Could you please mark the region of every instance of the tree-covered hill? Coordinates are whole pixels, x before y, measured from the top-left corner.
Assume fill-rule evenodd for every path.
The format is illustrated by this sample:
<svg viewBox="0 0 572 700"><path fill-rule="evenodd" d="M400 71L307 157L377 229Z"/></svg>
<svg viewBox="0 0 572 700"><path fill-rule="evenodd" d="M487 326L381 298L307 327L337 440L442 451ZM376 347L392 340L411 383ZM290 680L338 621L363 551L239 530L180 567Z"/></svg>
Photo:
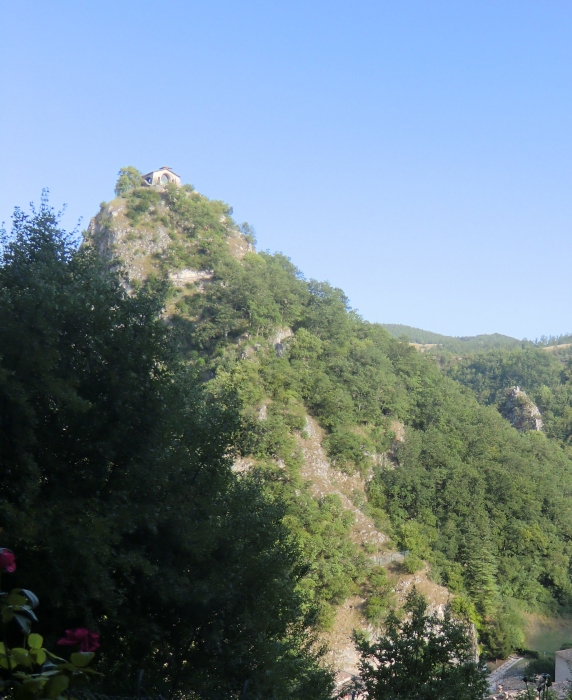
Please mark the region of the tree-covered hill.
<svg viewBox="0 0 572 700"><path fill-rule="evenodd" d="M226 204L209 201L191 188L167 188L162 192L135 188L102 209L87 236L99 249L159 278L170 275L173 282L167 309L179 338L180 351L189 363L199 367L212 385L236 389L243 406L243 415L255 420L247 450L274 492L290 503L289 523L312 548L313 536L295 477L301 468L297 440L304 439L305 412L314 416L325 430L325 443L331 462L338 470L362 473L368 480L366 509L396 546L430 562L433 578L447 585L478 623L484 643L496 653L519 643L518 606L548 610L570 605L572 462L559 443L538 434L519 434L491 407L483 406L456 381L444 375L431 357L423 356L378 324L369 324L352 311L342 291L303 276L284 255L253 252L248 239L250 227L236 225ZM367 589L368 570L355 558L340 555L334 578L318 546L313 582L309 584L326 620L330 609L360 587ZM156 231L166 232L162 246L150 249L145 242ZM405 424L405 441L395 443L392 425ZM493 336L492 343L522 345L518 340ZM181 285L186 272L202 273L196 280ZM265 419L256 421L263 406Z"/></svg>
<svg viewBox="0 0 572 700"><path fill-rule="evenodd" d="M472 354L465 357L458 363L452 363L448 371L452 377L472 390L480 403L497 407L501 406L506 391L514 386L519 386L528 394L540 410L546 435L569 447L572 443L572 360L569 346L563 343L560 351L557 346L542 346L517 349L502 349Z"/></svg>
<svg viewBox="0 0 572 700"><path fill-rule="evenodd" d="M425 345L433 345L456 354L464 354L496 348L517 348L531 345L530 341L521 341L511 337L497 333L491 334L483 334L475 336L461 337L448 336L400 324L381 324L391 335L397 338L407 337L410 342Z"/></svg>
<svg viewBox="0 0 572 700"><path fill-rule="evenodd" d="M101 664L107 694L135 696L135 679L143 669L146 690L167 696L217 699L238 698L246 683L255 698L331 697L331 673L317 663L321 655L311 632L318 609L305 591L309 562L285 521L287 504L273 496L254 473L239 477L231 470L245 431L235 390L203 382L200 368L180 361L170 328L161 317L166 289L151 283L130 294L92 248L77 251L72 238L60 230L54 214L45 203L31 216L17 210L11 235L4 234L0 273L0 512L2 545L16 552L17 572L2 575L2 585L32 588L41 600L42 634L50 646L67 628L88 627L101 633Z"/></svg>
<svg viewBox="0 0 572 700"><path fill-rule="evenodd" d="M112 685L144 668L153 688L210 698L237 697L247 680L252 697L270 697L280 677L280 698L329 697L331 676L321 665L316 635L326 638L343 603L357 600L356 626L379 625L395 594L396 576L376 563L387 550L409 550L403 566L412 573L428 562L430 578L452 591L454 611L476 623L484 652L497 655L522 644L522 609L555 612L572 604L572 460L566 447L550 433L518 433L496 410L490 386L468 388L471 365L448 366L449 377L432 358L354 313L341 289L305 277L283 254L255 253L251 227L234 222L230 206L199 194L191 187L140 188L136 170L123 171L116 200L102 205L77 252L46 207L29 218L17 211L13 236L6 236L0 275L0 458L5 476L0 487L0 507L5 543L20 553L19 582L34 576L42 600L54 600L45 621L52 638L66 626L87 622L102 631L105 668ZM309 465L318 440L328 456L329 466ZM535 355L549 383L554 380L554 366ZM330 487L335 472L342 486Z"/></svg>

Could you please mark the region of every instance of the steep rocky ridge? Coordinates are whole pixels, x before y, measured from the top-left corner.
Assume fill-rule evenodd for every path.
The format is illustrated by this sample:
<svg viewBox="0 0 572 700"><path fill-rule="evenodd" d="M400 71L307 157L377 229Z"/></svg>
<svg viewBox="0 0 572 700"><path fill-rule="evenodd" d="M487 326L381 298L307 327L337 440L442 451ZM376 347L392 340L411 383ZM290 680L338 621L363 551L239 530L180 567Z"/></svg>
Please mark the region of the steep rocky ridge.
<svg viewBox="0 0 572 700"><path fill-rule="evenodd" d="M166 277L171 282L172 290L166 313L178 317L183 300L203 292L208 285L221 284L216 278L216 256L203 254L206 237L189 236L184 219L174 216L165 195L155 199L145 211L133 213L133 202L121 197L102 205L100 211L91 221L85 235L85 244L95 246L104 259L122 268L129 288L136 287L153 275ZM333 495L339 498L343 509L352 515L351 539L371 560L394 550L388 536L377 528L373 520L356 503L365 503L368 475L356 473L350 474L333 468L323 446L324 431L304 406L305 428L292 431L301 459L301 474L316 501ZM352 639L353 629L369 627L371 633L375 633L375 628L367 623L363 615L364 597L354 595L346 599L337 609L333 626L322 634L330 649L326 660L342 673L356 673L357 659ZM388 566L389 576L397 601L402 601L408 588L415 585L427 594L432 605L443 606L449 595L446 589L430 581L425 570L409 576L398 562ZM266 332L266 338L253 337L250 332L239 337L237 346L241 362L254 362L260 353L274 351L279 358L292 334L291 328L278 325ZM252 241L223 213L226 207L222 206L215 225L228 254L235 260L242 261L246 255L255 253ZM200 206L202 197L192 189L166 193ZM246 455L235 463L235 471L239 473L252 469L257 463L256 457ZM255 408L258 420L266 422L272 399L266 396ZM372 463L383 464L391 468L392 455L390 451L372 455ZM397 441L403 440L404 426L394 420L391 429ZM278 458L277 467L284 466Z"/></svg>
<svg viewBox="0 0 572 700"><path fill-rule="evenodd" d="M172 326L182 361L198 370L213 398L227 389L237 393L243 421L242 455L233 466L238 478L260 477L266 493L285 508L284 520L308 564L300 584L307 611L316 615L323 638L330 642L330 661L347 673L356 667L351 635L353 628L379 625L392 599L399 601L413 581L427 592L434 605L442 605L449 593L428 578L447 584L458 594L455 604L461 614L471 617L492 654L508 653L516 636L509 601L567 601L572 595L569 579L569 504L572 497L572 460L549 438L550 413L543 408L546 431L530 430L514 419L514 427L496 411L501 396L495 395L495 405L484 406L452 376L446 376L446 356L441 364L353 312L343 292L324 283L306 279L283 254L255 253L250 227L234 223L229 205L206 199L191 188L137 189L101 208L85 239L114 265L123 266L129 288L145 285L166 292L164 314ZM532 354L550 361L549 353L519 348L509 351L516 356ZM484 372L472 364L466 371L478 386ZM537 429L539 417L529 405L528 417ZM407 559L389 554L396 549L411 552ZM552 507L540 507L539 493ZM524 383L513 379L505 388Z"/></svg>
<svg viewBox="0 0 572 700"><path fill-rule="evenodd" d="M345 509L353 513L355 519L352 528L352 536L355 542L367 547L373 559L378 559L385 553L392 551L388 537L377 529L373 520L355 505L352 499L358 493L365 494L367 480L356 474L349 475L334 469L327 458L322 444L323 430L313 418L307 415L305 430L307 438L299 437L304 459L301 473L309 481L312 492L317 499L333 493L340 498ZM358 658L352 639L354 629L366 629L372 635L376 634L377 628L365 622L362 611L365 599L359 596L350 597L339 607L332 630L324 635L329 651L326 659L342 674L358 674ZM427 597L432 609L442 609L451 596L447 589L429 580L427 569L410 575L403 571L399 563L389 563L388 569L398 604L402 604L408 591L414 586ZM394 426L395 431L400 438L404 427ZM389 460L391 456L384 455Z"/></svg>
<svg viewBox="0 0 572 700"><path fill-rule="evenodd" d="M143 282L151 273L159 271L169 249L183 239L182 232L168 220L168 207L162 198L135 220L129 217L129 206L125 198L119 197L110 202L102 204L96 216L92 218L84 235L85 242L96 247L102 257L121 266L131 283ZM220 223L226 230L227 245L230 252L236 259L242 259L247 252L254 252L254 247L237 228L226 225L226 217L220 216ZM169 259L170 278L176 286L183 287L198 281L209 279L210 271L181 268L174 259ZM186 191L185 195L190 198L201 198L199 194L193 191ZM194 247L186 242L189 248Z"/></svg>
<svg viewBox="0 0 572 700"><path fill-rule="evenodd" d="M153 259L167 249L171 241L166 226L147 217L143 223L135 227L126 215L127 203L122 197L102 205L97 215L91 219L84 240L95 247L103 258L118 264L123 267L131 283L144 281L153 270Z"/></svg>

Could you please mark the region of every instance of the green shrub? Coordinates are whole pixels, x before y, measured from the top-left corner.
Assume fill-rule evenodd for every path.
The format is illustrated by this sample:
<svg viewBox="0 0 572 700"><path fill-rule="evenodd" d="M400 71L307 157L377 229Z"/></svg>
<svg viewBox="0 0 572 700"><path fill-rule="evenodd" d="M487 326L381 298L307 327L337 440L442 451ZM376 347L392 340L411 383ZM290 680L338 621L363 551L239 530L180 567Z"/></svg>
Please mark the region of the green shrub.
<svg viewBox="0 0 572 700"><path fill-rule="evenodd" d="M367 600L364 607L364 613L367 620L374 623L379 624L382 620L386 613L388 608L386 600L381 596L374 595Z"/></svg>
<svg viewBox="0 0 572 700"><path fill-rule="evenodd" d="M356 470L364 472L370 464L371 460L366 453L372 448L364 437L354 433L351 429L337 426L327 438L326 445L328 452L333 464L338 468L343 471L351 474Z"/></svg>
<svg viewBox="0 0 572 700"><path fill-rule="evenodd" d="M322 603L320 607L317 615L316 622L318 628L323 631L331 631L333 627L335 620L336 612L335 608L331 605L327 603Z"/></svg>
<svg viewBox="0 0 572 700"><path fill-rule="evenodd" d="M140 187L129 192L126 215L133 224L137 224L142 216L149 211L150 208L159 204L161 198L159 193L156 189Z"/></svg>
<svg viewBox="0 0 572 700"><path fill-rule="evenodd" d="M389 607L393 602L393 596L390 582L388 580L386 570L380 566L376 566L370 571L366 588L367 592L369 596L364 606L364 614L367 620L375 624L380 624L386 614Z"/></svg>
<svg viewBox="0 0 572 700"><path fill-rule="evenodd" d="M464 595L458 595L453 598L450 604L451 612L461 619L462 619L475 624L480 620L472 601Z"/></svg>
<svg viewBox="0 0 572 700"><path fill-rule="evenodd" d="M510 654L512 650L522 648L524 645L525 639L523 631L524 627L524 621L514 601L505 601L494 610L494 615L492 621L485 629L481 630L481 640L493 658L505 658ZM554 667L554 658L552 661L552 667Z"/></svg>
<svg viewBox="0 0 572 700"><path fill-rule="evenodd" d="M528 662L523 671L523 675L528 676L528 677L547 673L550 674L551 678L554 678L555 668L555 658L554 654L547 654Z"/></svg>
<svg viewBox="0 0 572 700"><path fill-rule="evenodd" d="M413 574L423 569L425 565L422 559L416 555L411 553L406 556L403 565L405 569L409 574Z"/></svg>

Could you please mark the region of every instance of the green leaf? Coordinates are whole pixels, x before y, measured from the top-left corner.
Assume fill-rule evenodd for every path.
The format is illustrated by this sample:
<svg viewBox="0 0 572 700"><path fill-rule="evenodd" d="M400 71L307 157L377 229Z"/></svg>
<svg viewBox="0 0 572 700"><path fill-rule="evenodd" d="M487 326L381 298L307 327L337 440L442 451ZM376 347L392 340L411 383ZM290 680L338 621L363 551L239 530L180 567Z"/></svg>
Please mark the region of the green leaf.
<svg viewBox="0 0 572 700"><path fill-rule="evenodd" d="M6 656L7 655L0 654L0 668L8 669L10 668L14 668L16 665L16 661L10 657Z"/></svg>
<svg viewBox="0 0 572 700"><path fill-rule="evenodd" d="M72 663L75 666L79 668L83 668L87 666L96 655L92 652L78 652L71 654L70 659Z"/></svg>
<svg viewBox="0 0 572 700"><path fill-rule="evenodd" d="M45 687L44 693L47 698L56 698L64 692L67 688L69 684L69 678L64 675L58 675L50 680Z"/></svg>
<svg viewBox="0 0 572 700"><path fill-rule="evenodd" d="M35 678L29 678L23 681L23 686L33 692L43 687L46 683L46 679L34 677Z"/></svg>
<svg viewBox="0 0 572 700"><path fill-rule="evenodd" d="M42 649L34 649L30 652L36 664L40 665L40 666L45 662L47 657L46 652Z"/></svg>
<svg viewBox="0 0 572 700"><path fill-rule="evenodd" d="M23 595L14 591L19 590L16 589L7 596L6 601L9 605L18 606L23 606L28 604L28 599Z"/></svg>
<svg viewBox="0 0 572 700"><path fill-rule="evenodd" d="M28 636L27 642L30 648L34 650L38 650L42 648L43 642L43 637L37 633L33 633Z"/></svg>
<svg viewBox="0 0 572 700"><path fill-rule="evenodd" d="M12 616L17 620L20 627L25 634L30 634L31 630L31 621L26 616L17 613Z"/></svg>
<svg viewBox="0 0 572 700"><path fill-rule="evenodd" d="M12 648L10 653L12 657L18 664L23 666L28 667L32 665L32 660L28 651L24 648Z"/></svg>

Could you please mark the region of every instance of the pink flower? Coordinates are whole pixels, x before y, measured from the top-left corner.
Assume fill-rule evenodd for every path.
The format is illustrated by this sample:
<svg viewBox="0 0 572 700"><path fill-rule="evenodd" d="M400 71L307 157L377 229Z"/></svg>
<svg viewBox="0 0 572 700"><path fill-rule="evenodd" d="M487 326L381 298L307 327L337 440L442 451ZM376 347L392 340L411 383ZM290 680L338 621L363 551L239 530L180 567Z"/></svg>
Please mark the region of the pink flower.
<svg viewBox="0 0 572 700"><path fill-rule="evenodd" d="M61 639L56 642L59 645L63 645L74 646L79 645L79 650L82 652L95 652L100 646L98 633L91 632L85 628L77 628L72 630L66 630L66 637Z"/></svg>
<svg viewBox="0 0 572 700"><path fill-rule="evenodd" d="M5 571L11 573L16 571L15 556L11 550L3 548L0 548L0 572Z"/></svg>

